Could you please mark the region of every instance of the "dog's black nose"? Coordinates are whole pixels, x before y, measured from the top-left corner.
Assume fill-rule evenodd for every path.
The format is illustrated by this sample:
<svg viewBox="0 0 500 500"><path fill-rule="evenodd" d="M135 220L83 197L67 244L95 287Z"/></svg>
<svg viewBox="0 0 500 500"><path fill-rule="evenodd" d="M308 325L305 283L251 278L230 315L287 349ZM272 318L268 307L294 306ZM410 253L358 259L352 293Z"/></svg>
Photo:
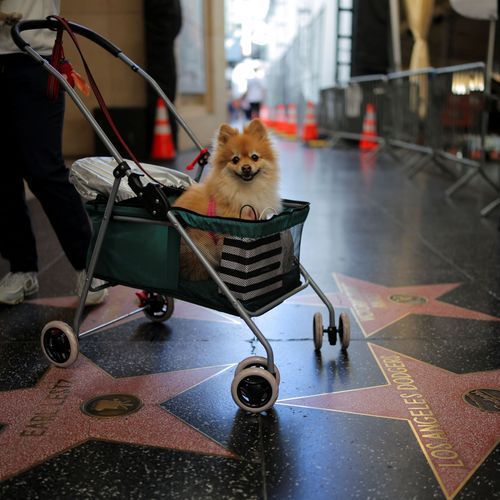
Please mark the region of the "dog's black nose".
<svg viewBox="0 0 500 500"><path fill-rule="evenodd" d="M241 171L242 171L242 175L246 176L251 175L252 171L252 168L248 165L243 165Z"/></svg>

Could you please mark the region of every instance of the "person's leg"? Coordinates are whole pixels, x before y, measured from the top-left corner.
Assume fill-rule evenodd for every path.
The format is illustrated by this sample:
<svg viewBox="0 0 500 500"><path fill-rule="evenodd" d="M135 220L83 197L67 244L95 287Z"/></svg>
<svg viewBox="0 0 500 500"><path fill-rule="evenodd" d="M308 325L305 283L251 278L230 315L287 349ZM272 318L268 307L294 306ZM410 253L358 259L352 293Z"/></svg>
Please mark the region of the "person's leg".
<svg viewBox="0 0 500 500"><path fill-rule="evenodd" d="M255 102L254 104L254 108L255 118L259 118L260 116L261 103L259 102Z"/></svg>
<svg viewBox="0 0 500 500"><path fill-rule="evenodd" d="M170 101L174 103L176 95L176 71L174 55L172 50L171 58L166 55L170 52L165 50L165 57L161 64L161 67L154 66L147 71L157 82ZM149 151L153 142L154 126L156 118L156 110L158 95L152 87L148 85L147 94L147 135L150 146ZM174 115L168 109L168 115L172 136L174 146L177 152L178 146L178 125Z"/></svg>
<svg viewBox="0 0 500 500"><path fill-rule="evenodd" d="M26 201L22 174L23 168L21 163L20 150L24 148L29 148L29 144L23 144L16 141L15 131L17 127L13 124L22 122L12 98L16 90L14 75L16 68L12 58L0 57L0 107L4 125L3 130L0 134L0 148L1 153L0 162L0 253L10 264L11 273L38 271L36 245Z"/></svg>
<svg viewBox="0 0 500 500"><path fill-rule="evenodd" d="M26 202L21 162L19 156L19 146L16 142L12 124L18 119L15 104L11 101L11 96L15 89L12 85L12 75L15 70L12 66L13 58L2 56L0 60L0 106L4 125L0 138L0 149L2 153L0 160L0 255L10 263L10 271L0 281L0 303L13 305L22 302L26 297L38 291L38 282L36 273L38 268L35 237L32 228L28 207Z"/></svg>
<svg viewBox="0 0 500 500"><path fill-rule="evenodd" d="M251 117L252 119L261 117L260 116L260 109L261 105L260 102L252 102L250 103L251 109Z"/></svg>
<svg viewBox="0 0 500 500"><path fill-rule="evenodd" d="M176 62L174 50L174 38L169 43L166 52L166 58L165 65L167 78L161 85L170 101L174 103L176 97L177 81L177 75ZM169 111L169 121L172 133L172 136L175 149L178 150L178 123L173 114Z"/></svg>
<svg viewBox="0 0 500 500"><path fill-rule="evenodd" d="M61 151L62 131L64 112L64 95L62 91L57 100L53 101L46 96L47 72L37 64L31 62L18 69L15 92L9 96L14 103L17 117L14 121L13 128L19 149L18 153L24 176L30 188L42 205L70 262L77 271L85 268L87 252L91 234L89 221L78 194L68 179L68 171L64 164Z"/></svg>
<svg viewBox="0 0 500 500"><path fill-rule="evenodd" d="M180 0L144 0L144 6L146 66L148 73L155 79L171 102L175 102L177 77L174 49L174 42L181 29L182 23L182 10ZM157 95L148 85L147 118L147 135L148 139L152 144L156 109ZM169 119L174 146L178 149L178 125L173 114L169 112Z"/></svg>

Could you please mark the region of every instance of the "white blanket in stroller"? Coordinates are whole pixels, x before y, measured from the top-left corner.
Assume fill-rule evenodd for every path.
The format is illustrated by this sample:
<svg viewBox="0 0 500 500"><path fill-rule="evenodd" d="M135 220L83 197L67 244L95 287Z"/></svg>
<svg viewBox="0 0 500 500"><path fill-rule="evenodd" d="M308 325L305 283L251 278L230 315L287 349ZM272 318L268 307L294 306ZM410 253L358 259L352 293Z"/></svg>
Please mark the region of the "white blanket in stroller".
<svg viewBox="0 0 500 500"><path fill-rule="evenodd" d="M70 180L74 185L81 197L87 200L94 200L98 194L109 196L115 179L113 175L113 171L118 164L113 157L87 157L75 161L70 169ZM141 163L143 167L152 177L165 186L185 189L196 182L190 177L184 173L164 167L149 164ZM117 201L122 201L136 196L128 184L126 177L121 181L117 196ZM133 172L142 173L132 160L126 160ZM142 181L145 184L153 181L148 177L143 174Z"/></svg>

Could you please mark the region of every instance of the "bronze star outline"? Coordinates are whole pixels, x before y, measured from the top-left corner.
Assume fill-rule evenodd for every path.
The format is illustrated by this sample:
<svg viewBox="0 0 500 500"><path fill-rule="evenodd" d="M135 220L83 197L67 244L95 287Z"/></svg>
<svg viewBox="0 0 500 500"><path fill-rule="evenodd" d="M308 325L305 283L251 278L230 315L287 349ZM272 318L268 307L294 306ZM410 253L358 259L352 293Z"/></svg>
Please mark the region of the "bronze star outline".
<svg viewBox="0 0 500 500"><path fill-rule="evenodd" d="M337 273L332 273L340 292L326 294L335 307L349 307L357 321L365 337L369 337L389 326L412 314L489 321L500 321L499 317L468 309L444 302L437 299L448 292L460 286L460 283L420 285L389 287L354 278ZM316 295L300 295L289 300L288 302L306 305L319 306L323 304Z"/></svg>
<svg viewBox="0 0 500 500"><path fill-rule="evenodd" d="M142 445L220 456L235 459L234 454L215 441L166 410L159 405L198 385L228 369L233 365L206 367L138 376L115 378L81 354L70 368L50 367L34 387L0 392L0 423L5 425L0 431L0 481L17 474L91 439ZM108 394L130 394L139 398L144 405L137 411L122 417L104 418L88 416L81 409L82 404L93 397Z"/></svg>
<svg viewBox="0 0 500 500"><path fill-rule="evenodd" d="M470 390L485 388L500 390L500 370L462 374L457 374L369 342L372 354L387 380L385 385L279 400L278 404L407 421L424 455L447 499L452 499L463 487L500 441L500 413L487 413L468 404L463 397Z"/></svg>

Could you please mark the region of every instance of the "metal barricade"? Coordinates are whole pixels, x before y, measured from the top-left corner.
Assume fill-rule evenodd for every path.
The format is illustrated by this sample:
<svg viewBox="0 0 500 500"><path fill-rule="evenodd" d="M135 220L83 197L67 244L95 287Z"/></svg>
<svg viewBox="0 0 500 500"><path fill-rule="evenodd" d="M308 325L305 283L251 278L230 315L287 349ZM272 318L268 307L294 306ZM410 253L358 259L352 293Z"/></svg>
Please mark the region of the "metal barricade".
<svg viewBox="0 0 500 500"><path fill-rule="evenodd" d="M485 65L481 63L470 64L437 69L434 76L432 96L432 105L437 122L436 133L436 149L439 154L453 161L459 161L463 159L474 160L480 160L482 141L482 117L485 106L484 86L485 82Z"/></svg>
<svg viewBox="0 0 500 500"><path fill-rule="evenodd" d="M497 191L498 187L485 172L485 142L487 130L488 116L487 96L485 91L486 77L484 63L474 63L437 69L433 89L433 105L439 125L436 137L436 152L439 156L452 163L468 167L468 171L457 180L445 193L451 197L456 191L469 182L471 178L478 174Z"/></svg>
<svg viewBox="0 0 500 500"><path fill-rule="evenodd" d="M389 122L386 128L388 145L431 156L433 152L432 138L433 134L433 128L432 113L429 96L432 77L434 71L431 67L420 70L388 73L388 85L387 96Z"/></svg>
<svg viewBox="0 0 500 500"><path fill-rule="evenodd" d="M334 87L332 88L324 89L320 91L320 105L318 108L317 115L318 129L320 134L325 134L329 135L342 130L344 117L345 97L345 87Z"/></svg>
<svg viewBox="0 0 500 500"><path fill-rule="evenodd" d="M321 102L318 121L320 131L329 134L334 140L347 139L360 140L368 137L371 141L383 145L385 141L381 131L382 127L377 124L384 122L387 77L383 75L369 75L351 78L346 86L342 86L321 90ZM375 130L368 134L364 129L365 119L370 112L374 112Z"/></svg>

